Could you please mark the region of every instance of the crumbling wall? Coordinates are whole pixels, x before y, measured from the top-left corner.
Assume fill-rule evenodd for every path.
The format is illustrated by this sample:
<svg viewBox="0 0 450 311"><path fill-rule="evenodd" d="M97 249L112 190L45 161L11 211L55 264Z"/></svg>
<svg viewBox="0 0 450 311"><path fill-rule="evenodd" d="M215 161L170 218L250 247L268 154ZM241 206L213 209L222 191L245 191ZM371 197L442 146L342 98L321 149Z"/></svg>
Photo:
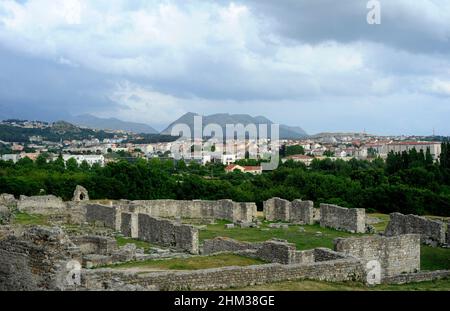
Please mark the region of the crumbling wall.
<svg viewBox="0 0 450 311"><path fill-rule="evenodd" d="M0 291L13 291L60 290L72 285L71 270L77 267L76 263L81 262L81 255L79 251L75 246L59 228L52 228L34 227L24 232L21 236L17 236L11 235L0 241Z"/></svg>
<svg viewBox="0 0 450 311"><path fill-rule="evenodd" d="M83 255L90 254L94 254L107 255L118 249L117 241L114 239L109 237L95 236L73 236L69 238L80 250Z"/></svg>
<svg viewBox="0 0 450 311"><path fill-rule="evenodd" d="M435 220L430 220L423 217L418 216L414 215L404 215L400 213L391 213L390 216L390 220L385 230L385 236L395 236L405 234L420 234L422 243L432 243L445 244L446 237L445 230L445 225L443 222Z"/></svg>
<svg viewBox="0 0 450 311"><path fill-rule="evenodd" d="M86 221L90 223L100 223L106 227L117 230L120 230L121 225L120 222L121 221L120 212L117 207L113 207L96 204L90 204L86 206Z"/></svg>
<svg viewBox="0 0 450 311"><path fill-rule="evenodd" d="M250 250L256 250L260 248L262 244L260 243L241 242L230 238L224 237L218 237L213 239L205 240L203 246L203 254L206 255L223 252L232 252Z"/></svg>
<svg viewBox="0 0 450 311"><path fill-rule="evenodd" d="M362 260L365 266L369 261L375 260L379 262L381 266L381 278L389 277L405 273L415 272L420 270L420 236L415 234L409 234L393 237L385 237L376 235L356 238L335 239L335 250L346 254L354 256Z"/></svg>
<svg viewBox="0 0 450 311"><path fill-rule="evenodd" d="M199 244L198 229L188 225L179 224L169 220L158 219L146 214L138 214L138 238L141 240L166 246L189 252L193 254L198 254L199 250Z"/></svg>
<svg viewBox="0 0 450 311"><path fill-rule="evenodd" d="M335 205L327 204L321 204L320 207L320 226L323 227L334 228L332 229L342 230L354 233L365 233L365 209L346 208Z"/></svg>
<svg viewBox="0 0 450 311"><path fill-rule="evenodd" d="M277 198L272 198L268 200L263 203L263 207L264 213L266 220L271 221L283 221L290 222L290 216L291 202L283 199L275 197Z"/></svg>
<svg viewBox="0 0 450 311"><path fill-rule="evenodd" d="M165 218L171 218L178 217L190 219L221 219L235 222L239 221L246 222L250 222L257 217L256 216L257 209L255 203L240 203L229 200L210 201L198 200L189 201L183 200L140 200L129 202L129 211L147 214L154 217Z"/></svg>
<svg viewBox="0 0 450 311"><path fill-rule="evenodd" d="M89 201L89 197L88 192L85 188L79 185L77 185L73 195L72 201L76 202Z"/></svg>
<svg viewBox="0 0 450 311"><path fill-rule="evenodd" d="M10 194L2 193L4 194L0 194L0 205L2 205L11 208L16 208L17 206L17 201L14 196L15 195Z"/></svg>
<svg viewBox="0 0 450 311"><path fill-rule="evenodd" d="M126 237L137 238L138 238L138 215L139 214L135 213L122 212L121 217L122 218L121 223L121 231Z"/></svg>
<svg viewBox="0 0 450 311"><path fill-rule="evenodd" d="M303 224L307 225L311 225L314 224L314 203L311 201L294 200L291 204L290 215L290 222Z"/></svg>
<svg viewBox="0 0 450 311"><path fill-rule="evenodd" d="M59 213L66 209L66 205L61 198L57 197L53 195L35 196L28 197L21 195L20 199L17 203L17 207L19 211L24 212L38 214L52 214Z"/></svg>
<svg viewBox="0 0 450 311"><path fill-rule="evenodd" d="M114 282L139 285L145 288L156 287L163 291L192 290L207 290L243 287L283 281L306 280L316 280L332 282L361 281L365 280L365 271L360 261L353 258L347 258L332 261L303 264L283 265L278 263L240 267L228 267L189 271L172 271L151 273L143 275L120 272L110 269L102 269L87 271L83 271L82 286L88 289L97 290L114 287Z"/></svg>
<svg viewBox="0 0 450 311"><path fill-rule="evenodd" d="M286 264L290 264L295 262L296 248L294 244L288 243L285 241L273 240L262 243L261 247L257 250L256 255L259 258L267 262Z"/></svg>

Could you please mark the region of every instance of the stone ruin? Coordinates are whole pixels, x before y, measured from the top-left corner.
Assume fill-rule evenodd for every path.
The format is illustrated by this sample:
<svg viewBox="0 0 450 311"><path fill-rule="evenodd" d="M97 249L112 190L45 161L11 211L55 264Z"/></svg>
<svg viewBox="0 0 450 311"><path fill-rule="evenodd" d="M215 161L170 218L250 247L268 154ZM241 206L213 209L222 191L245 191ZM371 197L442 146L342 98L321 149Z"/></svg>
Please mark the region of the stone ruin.
<svg viewBox="0 0 450 311"><path fill-rule="evenodd" d="M327 204L320 204L320 227L334 228L332 229L347 231L353 233L366 233L366 220L365 209L350 208L346 208L335 205Z"/></svg>
<svg viewBox="0 0 450 311"><path fill-rule="evenodd" d="M89 201L89 197L88 192L85 188L79 185L77 185L73 195L72 201L76 202Z"/></svg>
<svg viewBox="0 0 450 311"><path fill-rule="evenodd" d="M4 239L0 240L0 291L13 291L54 290L62 290L67 286L70 281L67 277L70 271L73 267L72 263L80 262L81 258L81 254L78 249L64 234L59 228L45 228L35 227L26 231L19 237L11 235Z"/></svg>
<svg viewBox="0 0 450 311"><path fill-rule="evenodd" d="M380 263L381 271L381 278L395 276L404 273L413 273L420 270L420 236L416 234L408 234L391 237L384 237L378 235L354 238L339 238L334 241L334 247L335 251L359 258L365 266L374 259Z"/></svg>
<svg viewBox="0 0 450 311"><path fill-rule="evenodd" d="M264 202L264 214L266 219L270 221L280 221L296 223L303 224L314 224L314 203L311 201L307 201L295 200L292 202L279 198L273 198Z"/></svg>
<svg viewBox="0 0 450 311"><path fill-rule="evenodd" d="M424 217L413 215L404 215L400 213L392 213L390 216L390 220L385 230L385 236L394 236L406 234L419 234L422 243L433 245L434 246L446 244L446 225L442 221L436 220L431 220Z"/></svg>

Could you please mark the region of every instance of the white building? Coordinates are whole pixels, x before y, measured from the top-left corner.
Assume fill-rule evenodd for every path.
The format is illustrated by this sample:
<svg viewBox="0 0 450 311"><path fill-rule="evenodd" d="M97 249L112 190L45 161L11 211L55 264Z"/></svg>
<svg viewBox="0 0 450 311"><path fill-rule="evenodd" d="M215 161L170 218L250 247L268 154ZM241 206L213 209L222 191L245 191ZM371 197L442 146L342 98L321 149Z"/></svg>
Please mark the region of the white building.
<svg viewBox="0 0 450 311"><path fill-rule="evenodd" d="M221 161L223 165L228 165L233 163L236 162L236 155L234 154L225 154L223 155L222 156Z"/></svg>
<svg viewBox="0 0 450 311"><path fill-rule="evenodd" d="M63 155L63 158L65 162L72 158L76 160L79 166L81 164L85 161L91 166L95 164L99 164L100 166L104 166L105 164L105 159L103 155Z"/></svg>
<svg viewBox="0 0 450 311"><path fill-rule="evenodd" d="M430 142L408 141L402 141L400 142L394 142L387 144L387 153L390 153L392 151L395 153L401 153L404 151L410 152L409 151L415 148L418 153L421 149L425 154L428 148L434 160L438 160L440 156L441 152L441 142Z"/></svg>

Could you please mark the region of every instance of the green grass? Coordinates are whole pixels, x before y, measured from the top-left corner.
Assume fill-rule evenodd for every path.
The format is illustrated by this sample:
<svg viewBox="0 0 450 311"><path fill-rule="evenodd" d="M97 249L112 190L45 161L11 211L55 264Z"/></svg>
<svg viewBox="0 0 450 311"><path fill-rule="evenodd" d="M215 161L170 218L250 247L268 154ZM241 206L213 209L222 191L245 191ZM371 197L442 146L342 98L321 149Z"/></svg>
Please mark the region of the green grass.
<svg viewBox="0 0 450 311"><path fill-rule="evenodd" d="M143 248L145 253L149 253L148 252L152 246L151 244L147 242L129 238L117 236L116 238L115 238L119 247L125 246L127 244L135 244L137 248Z"/></svg>
<svg viewBox="0 0 450 311"><path fill-rule="evenodd" d="M131 262L108 266L109 267L115 269L127 269L134 268L166 270L195 270L231 266L242 266L255 265L264 263L263 261L232 254L217 254L219 255L205 256L197 256L186 258L179 258L163 260L152 260Z"/></svg>
<svg viewBox="0 0 450 311"><path fill-rule="evenodd" d="M369 287L361 283L352 282L344 283L333 283L318 281L310 281L306 280L302 281L289 281L267 284L247 287L228 289L231 290L256 291L450 291L450 279L445 279L441 280L427 282L413 283L399 285L380 285L372 287Z"/></svg>
<svg viewBox="0 0 450 311"><path fill-rule="evenodd" d="M372 225L376 230L378 232L384 232L384 231L387 226L389 222L389 215L385 214L373 213L374 214L370 214L366 215L368 216L380 219L382 221L378 223Z"/></svg>
<svg viewBox="0 0 450 311"><path fill-rule="evenodd" d="M450 270L450 249L444 248L433 247L422 245L421 248L421 270Z"/></svg>
<svg viewBox="0 0 450 311"><path fill-rule="evenodd" d="M241 228L225 229L226 221L220 221L214 225L208 225L207 230L201 231L199 233L201 241L218 237L227 237L241 241L256 242L266 241L272 238L277 238L284 239L295 244L298 250L302 250L313 249L319 247L334 248L333 239L340 237L349 237L357 235L326 228L322 228L318 225L304 226L290 226L288 230L282 229L278 229L260 230L263 228L268 228L268 223L264 222L260 229L254 228ZM422 245L421 248L421 270L443 270L450 269L450 249L440 248L434 248ZM384 226L388 223L389 216L381 214L371 214L371 216L383 219L382 223L377 224L380 231L384 231ZM303 227L305 231L299 233L299 227ZM319 236L315 233L319 231L323 234Z"/></svg>
<svg viewBox="0 0 450 311"><path fill-rule="evenodd" d="M21 212L17 212L14 217L13 224L22 225L39 225L44 226L49 224L47 216L35 214L33 215Z"/></svg>
<svg viewBox="0 0 450 311"><path fill-rule="evenodd" d="M199 232L200 241L217 237L227 237L242 241L255 242L259 242L268 240L274 238L284 239L295 244L298 250L302 250L311 249L319 247L324 247L333 248L333 241L335 238L342 237L358 236L358 234L352 234L331 229L326 228L322 228L318 225L294 226L289 226L289 229L274 229L268 227L269 223L264 221L260 229L254 228L241 228L225 229L226 221L218 221L218 223L214 225L208 225L206 230ZM306 230L303 232L299 232L299 227L302 227ZM320 231L322 235L317 235L315 234Z"/></svg>

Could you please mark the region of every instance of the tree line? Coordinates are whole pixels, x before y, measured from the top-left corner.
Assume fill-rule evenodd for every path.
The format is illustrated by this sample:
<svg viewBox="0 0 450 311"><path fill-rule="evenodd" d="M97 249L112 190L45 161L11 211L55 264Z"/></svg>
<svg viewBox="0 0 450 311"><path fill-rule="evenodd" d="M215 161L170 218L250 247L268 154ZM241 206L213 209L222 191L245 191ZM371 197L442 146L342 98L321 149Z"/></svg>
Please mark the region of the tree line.
<svg viewBox="0 0 450 311"><path fill-rule="evenodd" d="M21 160L16 163L0 161L0 193L36 195L43 189L45 193L60 196L67 200L71 198L76 185L80 184L87 188L92 199L186 199L201 199L206 200L229 199L240 201L256 202L260 209L264 200L277 196L288 200L301 199L314 201L316 205L325 202L352 208L361 208L386 213L394 212L450 216L450 143L443 143L440 162L434 162L428 151L422 152L414 150L401 153L390 153L385 161L379 158L369 161L352 159L348 161L326 159L322 160L314 159L309 167L291 160L280 164L278 169L258 175L253 175L236 172L226 174L222 164L210 164L203 166L193 162L153 159L149 160L139 159L133 162L123 161L108 163L104 168L97 165L91 167L85 162L80 165L73 159L64 163L62 156L50 162L43 155L34 162L27 158Z"/></svg>

